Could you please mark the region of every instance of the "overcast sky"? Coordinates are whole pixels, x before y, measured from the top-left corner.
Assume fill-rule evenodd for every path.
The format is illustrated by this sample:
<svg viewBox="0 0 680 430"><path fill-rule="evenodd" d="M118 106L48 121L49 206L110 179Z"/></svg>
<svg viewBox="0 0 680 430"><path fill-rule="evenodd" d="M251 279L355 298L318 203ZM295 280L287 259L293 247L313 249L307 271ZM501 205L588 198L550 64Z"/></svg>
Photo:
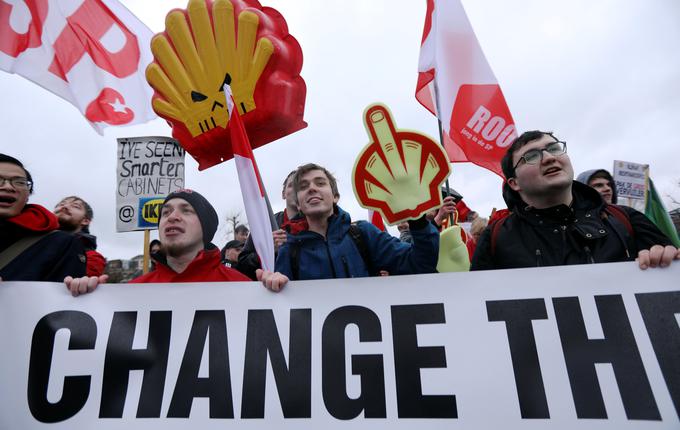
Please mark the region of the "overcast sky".
<svg viewBox="0 0 680 430"><path fill-rule="evenodd" d="M518 0L463 0L463 4L502 89L520 132L532 129L552 130L569 144L569 153L576 173L593 168L611 168L614 159L650 164L651 174L662 196L670 193L680 199L680 134L680 3L676 0L572 0L558 1ZM390 106L398 127L418 130L435 137L438 123L413 97L417 75L417 64L425 10L425 0L269 0L262 4L276 8L287 20L290 32L300 43L304 56L302 75L308 85L305 118L310 127L254 151L275 210L281 210L280 181L296 166L311 161L327 166L338 178L341 195L340 204L356 219L366 218L366 211L355 202L350 177L355 157L368 141L362 121L362 112L369 103L380 101ZM94 131L75 107L19 76L0 72L0 122L2 129L0 151L20 158L32 173L36 183L31 201L52 208L63 196L77 194L92 204L95 214L91 230L99 239L99 250L109 259L131 257L142 252L142 233L115 233L116 137L171 134L169 127L161 119L139 126L107 129L103 138ZM243 210L243 206L233 160L199 173L195 162L187 158L186 185L204 194L215 206L222 220L214 242L221 247L227 240L225 215ZM472 165L453 164L452 186L464 195L469 206L486 216L493 207L503 207L498 176ZM186 1L154 0L130 0L122 2L155 32L163 31L165 15L173 8L185 8Z"/></svg>

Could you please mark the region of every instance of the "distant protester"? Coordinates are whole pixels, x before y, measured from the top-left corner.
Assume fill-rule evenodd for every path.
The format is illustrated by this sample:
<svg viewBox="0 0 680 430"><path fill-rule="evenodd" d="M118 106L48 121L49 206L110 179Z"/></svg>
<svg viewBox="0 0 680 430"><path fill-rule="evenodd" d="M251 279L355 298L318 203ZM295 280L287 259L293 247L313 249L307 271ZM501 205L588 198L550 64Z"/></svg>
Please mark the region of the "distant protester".
<svg viewBox="0 0 680 430"><path fill-rule="evenodd" d="M159 253L155 270L132 280L131 283L211 282L250 281L247 277L235 270L224 266L221 262L220 249L211 243L217 229L218 217L214 207L200 194L194 190L184 189L172 193L167 196L160 210L159 235L163 252ZM74 296L93 291L101 281L96 277L85 277L80 279L69 279L64 282Z"/></svg>
<svg viewBox="0 0 680 430"><path fill-rule="evenodd" d="M278 253L279 248L287 241L287 233L296 233L306 228L306 222L303 217L299 212L294 193L292 179L296 170L292 170L288 175L283 182L281 196L286 205L283 211L278 212L274 215L278 228L272 232L274 244L275 253ZM235 268L252 279L256 281L256 270L261 268L260 260L256 252L252 237L249 235L244 247L238 258L238 264Z"/></svg>
<svg viewBox="0 0 680 430"><path fill-rule="evenodd" d="M617 204L617 193L616 184L611 174L607 170L601 169L596 169L594 170L589 170L579 174L576 180L593 188L600 194L606 203L611 204Z"/></svg>
<svg viewBox="0 0 680 430"><path fill-rule="evenodd" d="M152 239L149 244L150 266L150 271L152 271L156 269L156 261L154 256L159 253L161 252L161 244L160 240L156 239Z"/></svg>
<svg viewBox="0 0 680 430"><path fill-rule="evenodd" d="M325 167L310 163L298 168L293 178L293 187L298 208L305 218L307 225L305 229L295 234L289 234L287 241L280 249L276 261L276 272L258 270L258 277L269 290L278 291L291 279L300 280L344 278L376 276L385 271L392 275L426 273L436 272L439 247L439 232L424 216L417 220L408 222L414 244L405 243L365 221L352 223L349 214L336 205L340 197L335 178Z"/></svg>
<svg viewBox="0 0 680 430"><path fill-rule="evenodd" d="M237 225L234 230L234 240L238 240L244 244L249 236L249 230L246 226L241 224L242 225Z"/></svg>
<svg viewBox="0 0 680 430"><path fill-rule="evenodd" d="M225 244L221 251L221 261L225 266L234 268L237 265L239 256L244 246L244 243L238 240L231 240Z"/></svg>
<svg viewBox="0 0 680 430"><path fill-rule="evenodd" d="M86 274L86 262L85 251L80 240L74 236L59 230L59 222L54 214L42 206L35 204L28 204L29 195L33 192L34 184L31 175L21 162L15 158L4 154L0 154L0 279L6 281L41 281L62 282L66 276L82 276Z"/></svg>
<svg viewBox="0 0 680 430"><path fill-rule="evenodd" d="M671 245L670 240L643 214L631 208L607 204L594 188L573 180L573 171L566 144L549 132L531 131L521 135L511 144L501 162L506 181L503 192L510 214L493 222L480 237L473 259L471 270L497 269L631 261L637 259L640 269L669 266L674 259L680 259L680 250Z"/></svg>
<svg viewBox="0 0 680 430"><path fill-rule="evenodd" d="M92 235L89 230L93 217L93 209L86 201L77 196L70 196L61 200L55 207L54 212L58 219L60 227L60 230L74 234L77 238L81 240L86 251L86 256L87 260L86 265L87 276L98 276L103 275L106 264L106 260L103 255L96 251L97 247L96 236Z"/></svg>

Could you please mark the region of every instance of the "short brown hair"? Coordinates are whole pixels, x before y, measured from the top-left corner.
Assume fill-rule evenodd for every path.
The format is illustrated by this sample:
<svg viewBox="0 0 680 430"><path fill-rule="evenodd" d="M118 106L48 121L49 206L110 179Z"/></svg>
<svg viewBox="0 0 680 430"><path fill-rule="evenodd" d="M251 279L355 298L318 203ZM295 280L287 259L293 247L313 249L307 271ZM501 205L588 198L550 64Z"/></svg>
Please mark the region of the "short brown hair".
<svg viewBox="0 0 680 430"><path fill-rule="evenodd" d="M293 179L293 186L295 195L295 199L297 203L297 194L300 188L299 184L301 179L303 175L311 171L316 170L320 170L325 174L329 181L333 195L339 198L340 196L337 185L337 182L334 176L325 168L316 164L312 163L307 163L307 164L300 166L295 172Z"/></svg>

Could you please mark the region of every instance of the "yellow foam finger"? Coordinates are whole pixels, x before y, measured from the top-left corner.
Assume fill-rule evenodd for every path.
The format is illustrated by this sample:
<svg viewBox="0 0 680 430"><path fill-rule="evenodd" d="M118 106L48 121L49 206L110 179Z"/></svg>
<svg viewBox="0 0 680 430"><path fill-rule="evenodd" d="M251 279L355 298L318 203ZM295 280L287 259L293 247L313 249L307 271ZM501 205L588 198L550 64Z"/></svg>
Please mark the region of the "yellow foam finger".
<svg viewBox="0 0 680 430"><path fill-rule="evenodd" d="M378 110L370 115L370 122L369 126L374 130L377 139L376 143L380 146L384 155L387 160L388 165L393 177L401 177L406 175L406 171L402 163L400 155L395 141L395 137L390 129L388 119L383 111Z"/></svg>

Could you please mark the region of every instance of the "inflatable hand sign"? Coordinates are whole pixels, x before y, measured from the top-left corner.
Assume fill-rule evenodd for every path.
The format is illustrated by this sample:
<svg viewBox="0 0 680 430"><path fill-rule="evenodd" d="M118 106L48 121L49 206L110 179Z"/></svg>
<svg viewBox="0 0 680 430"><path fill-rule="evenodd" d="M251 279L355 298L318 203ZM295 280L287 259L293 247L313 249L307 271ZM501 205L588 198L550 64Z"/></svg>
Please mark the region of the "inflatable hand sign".
<svg viewBox="0 0 680 430"><path fill-rule="evenodd" d="M151 104L157 114L170 122L173 128L173 135L198 162L200 171L233 157L227 125L228 115L223 88L225 83L230 84L238 110L242 117L252 148L258 147L306 127L303 120L306 86L299 74L302 66L302 53L298 43L289 33L284 18L274 9L262 6L255 0L190 0L186 10L175 9L166 16L166 32L154 36L150 44L155 61L149 65L146 72L147 80L155 91Z"/></svg>
<svg viewBox="0 0 680 430"><path fill-rule="evenodd" d="M355 195L362 207L380 212L389 224L394 225L408 219L417 219L426 212L442 204L440 187L450 173L449 161L442 147L430 138L415 131L397 130L388 108L381 104L375 104L368 107L364 113L365 125L371 141L360 153L353 170L353 183Z"/></svg>

